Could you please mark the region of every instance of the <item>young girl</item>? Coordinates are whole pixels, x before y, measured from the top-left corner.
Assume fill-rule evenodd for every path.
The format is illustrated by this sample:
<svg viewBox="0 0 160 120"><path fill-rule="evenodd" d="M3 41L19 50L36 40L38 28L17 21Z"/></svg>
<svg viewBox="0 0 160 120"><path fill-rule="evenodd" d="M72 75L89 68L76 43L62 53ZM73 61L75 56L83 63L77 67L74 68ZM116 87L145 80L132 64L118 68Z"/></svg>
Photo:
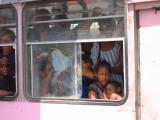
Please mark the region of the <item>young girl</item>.
<svg viewBox="0 0 160 120"><path fill-rule="evenodd" d="M96 82L95 82L89 86L89 90L88 97L91 99L103 99L105 98L104 91L105 86L109 79L111 72L111 68L110 64L105 61L99 61L95 66L94 70L95 72Z"/></svg>
<svg viewBox="0 0 160 120"><path fill-rule="evenodd" d="M110 81L106 84L105 91L106 99L111 100L122 100L123 99L122 94L122 89L121 84L116 81Z"/></svg>

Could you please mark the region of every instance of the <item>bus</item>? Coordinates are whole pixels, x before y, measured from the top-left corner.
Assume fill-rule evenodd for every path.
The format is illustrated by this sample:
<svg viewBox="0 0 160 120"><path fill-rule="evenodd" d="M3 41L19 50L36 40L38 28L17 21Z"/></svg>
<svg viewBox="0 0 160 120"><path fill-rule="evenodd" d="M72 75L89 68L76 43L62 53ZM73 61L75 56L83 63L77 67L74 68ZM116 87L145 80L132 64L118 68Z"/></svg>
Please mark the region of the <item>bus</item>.
<svg viewBox="0 0 160 120"><path fill-rule="evenodd" d="M160 92L158 81L159 77L160 57L158 53L159 49L160 19L160 0L67 0L0 0L0 103L1 107L0 111L2 120L25 120L29 119L33 120L74 119L108 119L115 120L119 119L130 120L158 120L160 117L160 112L158 104L160 98L159 93Z"/></svg>

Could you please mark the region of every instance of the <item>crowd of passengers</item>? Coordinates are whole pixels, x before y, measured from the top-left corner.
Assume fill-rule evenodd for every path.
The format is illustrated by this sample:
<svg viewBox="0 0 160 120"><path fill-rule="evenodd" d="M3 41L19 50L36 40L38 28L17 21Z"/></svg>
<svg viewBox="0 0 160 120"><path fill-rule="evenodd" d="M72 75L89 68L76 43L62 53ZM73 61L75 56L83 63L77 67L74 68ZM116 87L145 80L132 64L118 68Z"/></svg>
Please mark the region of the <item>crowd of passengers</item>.
<svg viewBox="0 0 160 120"><path fill-rule="evenodd" d="M82 50L82 94L81 98L98 99L102 99L121 100L123 97L123 82L124 84L123 77L123 49L122 42L110 41L112 42L105 42L83 43L81 44ZM77 31L75 33L75 29L71 30L70 27L70 23L68 22L58 22L53 24L55 25L54 29L56 30L48 30L49 29L49 23L45 23L48 31L45 33L50 34L48 35L44 34L43 30L46 30L40 28L40 24L38 30L40 30L40 32L34 32L39 34L41 34L36 36L41 36L38 40L42 41L46 39L49 40L53 39L60 40L67 39L71 40L73 39L77 40ZM49 62L48 58L43 58L43 51L40 56L40 54L39 53L37 59L43 59L41 60L40 71L40 75L42 80L41 87L41 96L46 96L52 91L50 87L51 82L51 77L53 77L54 72L54 68L50 61ZM110 37L123 36L124 31L123 30L123 21L120 19L116 29L113 33L113 30L114 22L112 18L107 18L109 19L99 21L99 30L102 38L103 37ZM65 95L65 91L63 87L64 85L63 80L59 79L57 83L56 84L60 86L56 88L59 90L54 90L54 92L57 91L57 92L53 94L56 96L61 96ZM84 30L89 29L93 21L91 19L90 21L79 23L78 27L76 27L76 30L79 29ZM92 12L91 17L99 16L104 14L101 13L101 9L99 7L95 7ZM55 19L68 19L66 14L63 14L55 16ZM42 9L41 9L40 15L41 17L41 13L46 14L50 14L48 10ZM41 20L46 20L50 19L50 17L47 17L43 18L38 18ZM48 33L52 32L50 33L56 33L54 37L50 36L50 35L54 35ZM44 26L41 28L45 28Z"/></svg>
<svg viewBox="0 0 160 120"><path fill-rule="evenodd" d="M112 41L110 42L81 43L82 51L82 94L81 98L97 99L116 100L122 100L123 96L123 47L121 42ZM27 34L27 40L32 42L37 41L62 40L66 39L71 40L76 40L78 35L79 30L84 31L87 29L89 30L91 25L93 21L89 20L84 22L80 22L78 26L73 29L70 29L71 23L67 21L65 22L55 22L53 27L51 28L49 22L39 24L35 24L32 29L28 29ZM15 52L13 46L1 46L0 49L0 96L7 96L14 95L15 91ZM39 63L39 74L41 81L40 88L40 96L47 96L52 88L49 88L56 85L56 96L60 96L65 94L63 86L63 80L59 80L55 85L50 85L52 79L54 75L54 67L51 63L49 56L44 54L44 51L50 51L50 48L42 47L37 47L35 53L36 58ZM113 27L115 23L111 17L107 19L98 21L99 27L100 35L104 37L108 37L123 36L124 31L123 30L123 22L120 18L116 29L113 33ZM0 33L0 43L9 43L15 41L15 36L14 32L9 29L5 28L1 28ZM40 9L36 12L37 18L36 16L35 21L46 21L51 19L50 15L51 13L46 9ZM101 13L101 8L95 6L90 17L103 16L106 14ZM68 19L67 15L62 11L61 14L56 15L54 18L56 20L64 19ZM84 13L82 17L88 17L89 14ZM70 73L65 72L60 76L64 76ZM83 9L86 9L86 5L82 4Z"/></svg>

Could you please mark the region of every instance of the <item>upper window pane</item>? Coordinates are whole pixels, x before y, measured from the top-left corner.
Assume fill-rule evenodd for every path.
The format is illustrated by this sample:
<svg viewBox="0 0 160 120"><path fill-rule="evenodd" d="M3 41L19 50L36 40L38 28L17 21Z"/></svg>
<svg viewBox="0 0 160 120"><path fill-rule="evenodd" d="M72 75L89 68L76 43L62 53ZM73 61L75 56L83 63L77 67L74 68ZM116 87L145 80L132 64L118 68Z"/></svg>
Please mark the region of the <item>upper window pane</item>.
<svg viewBox="0 0 160 120"><path fill-rule="evenodd" d="M45 4L46 3L31 6L27 8L25 14L25 19L26 29L25 27L27 41L45 41L66 40L86 39L100 38L109 37L107 38L118 37L123 37L124 35L124 18L123 20L124 14L123 1L119 1L115 0L116 1L104 0L92 0L86 1L80 0L79 2L72 0L74 1L58 2L53 2Z"/></svg>
<svg viewBox="0 0 160 120"><path fill-rule="evenodd" d="M15 57L16 45L16 13L15 9L11 6L0 6L0 97L2 98L8 96L8 97L13 96L16 94L16 82L17 78L16 71L16 61Z"/></svg>

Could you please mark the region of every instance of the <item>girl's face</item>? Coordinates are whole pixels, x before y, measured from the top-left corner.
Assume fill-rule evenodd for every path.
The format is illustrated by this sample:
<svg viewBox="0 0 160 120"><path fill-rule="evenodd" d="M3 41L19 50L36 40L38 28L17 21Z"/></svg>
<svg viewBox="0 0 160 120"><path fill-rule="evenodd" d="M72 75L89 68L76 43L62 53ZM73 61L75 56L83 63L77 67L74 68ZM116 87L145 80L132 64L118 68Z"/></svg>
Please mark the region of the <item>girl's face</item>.
<svg viewBox="0 0 160 120"><path fill-rule="evenodd" d="M105 85L109 78L110 74L109 70L104 67L100 67L97 72L96 75L97 78L99 83L103 86Z"/></svg>

